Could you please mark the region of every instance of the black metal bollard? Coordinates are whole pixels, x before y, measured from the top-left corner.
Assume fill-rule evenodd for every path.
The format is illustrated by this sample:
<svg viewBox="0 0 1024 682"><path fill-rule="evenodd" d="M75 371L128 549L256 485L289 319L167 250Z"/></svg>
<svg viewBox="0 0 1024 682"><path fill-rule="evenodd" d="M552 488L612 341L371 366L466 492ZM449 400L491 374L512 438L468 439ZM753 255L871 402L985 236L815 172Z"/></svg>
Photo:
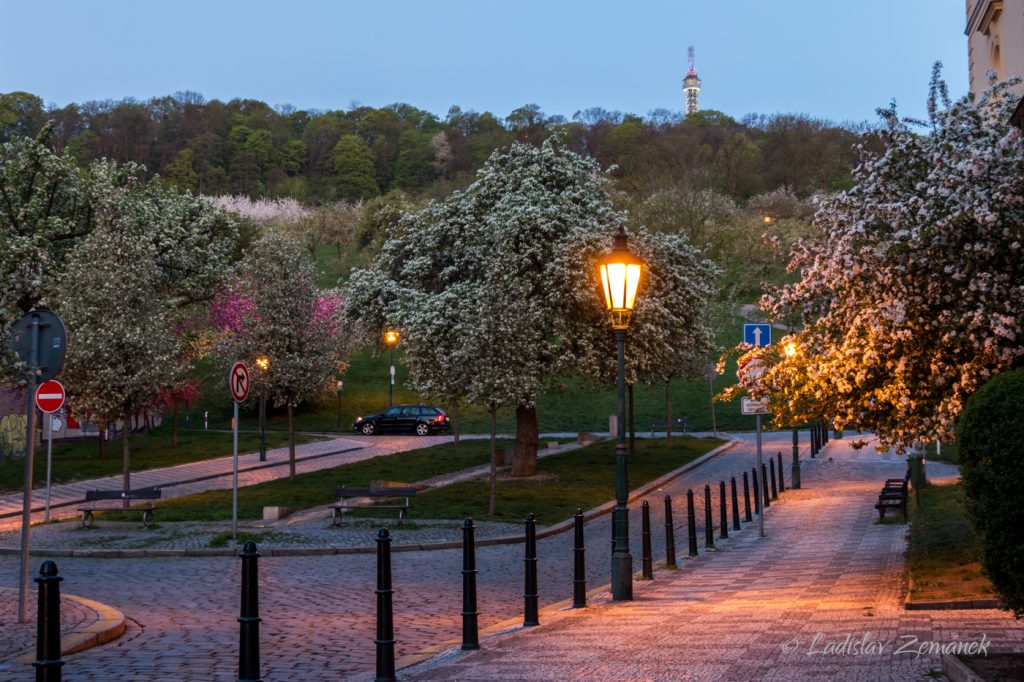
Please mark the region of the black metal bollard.
<svg viewBox="0 0 1024 682"><path fill-rule="evenodd" d="M752 470L752 483L754 503L754 511L756 514L760 514L762 509L762 504L757 470L755 466Z"/></svg>
<svg viewBox="0 0 1024 682"><path fill-rule="evenodd" d="M811 457L814 458L819 450L819 439L817 426L815 423L811 423L810 426L811 448Z"/></svg>
<svg viewBox="0 0 1024 682"><path fill-rule="evenodd" d="M525 530L526 536L524 565L525 563L524 626L539 626L538 607L538 594L536 540L536 520L532 513L527 515L525 523Z"/></svg>
<svg viewBox="0 0 1024 682"><path fill-rule="evenodd" d="M584 519L582 510L578 507L574 515L574 574L573 587L574 599L573 608L582 608L587 606L586 593L585 556L584 537Z"/></svg>
<svg viewBox="0 0 1024 682"><path fill-rule="evenodd" d="M377 543L377 587L376 591L377 623L375 644L376 648L376 667L375 682L392 682L396 681L395 664L395 651L391 557L391 539L389 531L385 528L378 530Z"/></svg>
<svg viewBox="0 0 1024 682"><path fill-rule="evenodd" d="M777 452L778 470L778 491L781 495L785 490L783 468L783 459L781 451Z"/></svg>
<svg viewBox="0 0 1024 682"><path fill-rule="evenodd" d="M725 539L729 538L728 531L728 519L727 502L726 485L724 481L720 481L720 534L720 538Z"/></svg>
<svg viewBox="0 0 1024 682"><path fill-rule="evenodd" d="M734 475L731 479L731 492L732 508L733 530L737 531L741 530L738 500L737 483Z"/></svg>
<svg viewBox="0 0 1024 682"><path fill-rule="evenodd" d="M704 493L705 523L705 548L714 548L714 529L711 498L710 485L706 483Z"/></svg>
<svg viewBox="0 0 1024 682"><path fill-rule="evenodd" d="M799 452L799 429L794 426L792 437L792 456L791 475L792 489L801 489Z"/></svg>
<svg viewBox="0 0 1024 682"><path fill-rule="evenodd" d="M37 626L36 659L32 664L36 671L36 682L59 682L62 678L62 667L64 663L61 657L60 620L60 583L64 579L58 575L58 569L55 562L48 560L41 564L39 575L33 579L39 584L38 593Z"/></svg>
<svg viewBox="0 0 1024 682"><path fill-rule="evenodd" d="M775 460L769 456L770 472L770 484L771 500L777 500L778 495L777 490L776 482L775 465Z"/></svg>
<svg viewBox="0 0 1024 682"><path fill-rule="evenodd" d="M687 494L687 511L688 533L688 553L690 557L694 557L698 555L697 538L695 516L694 498L692 489L688 489Z"/></svg>
<svg viewBox="0 0 1024 682"><path fill-rule="evenodd" d="M642 504L642 575L643 579L652 580L653 574L651 540L650 515L649 504L645 499Z"/></svg>
<svg viewBox="0 0 1024 682"><path fill-rule="evenodd" d="M242 560L241 591L241 607L238 619L240 627L239 668L238 681L260 681L259 625L261 620L258 614L258 559L260 555L254 542L246 541L239 556Z"/></svg>
<svg viewBox="0 0 1024 682"><path fill-rule="evenodd" d="M750 492L748 476L747 472L743 472L742 479L743 477L744 503L744 518L747 523L752 522L752 517Z"/></svg>
<svg viewBox="0 0 1024 682"><path fill-rule="evenodd" d="M770 508L770 497L767 467L762 461L761 468L761 477L763 497L763 508Z"/></svg>
<svg viewBox="0 0 1024 682"><path fill-rule="evenodd" d="M676 568L677 566L674 538L674 531L672 511L672 501L670 496L666 495L664 499L665 511L665 528L666 538L665 542L666 548L666 565L670 568Z"/></svg>
<svg viewBox="0 0 1024 682"><path fill-rule="evenodd" d="M830 440L829 433L829 426L827 422L823 421L821 423L821 429L823 441L823 444L827 444Z"/></svg>
<svg viewBox="0 0 1024 682"><path fill-rule="evenodd" d="M464 520L463 531L463 608L462 613L463 633L462 650L474 650L480 648L479 639L476 577L478 572L476 568L475 555L475 526L471 517Z"/></svg>

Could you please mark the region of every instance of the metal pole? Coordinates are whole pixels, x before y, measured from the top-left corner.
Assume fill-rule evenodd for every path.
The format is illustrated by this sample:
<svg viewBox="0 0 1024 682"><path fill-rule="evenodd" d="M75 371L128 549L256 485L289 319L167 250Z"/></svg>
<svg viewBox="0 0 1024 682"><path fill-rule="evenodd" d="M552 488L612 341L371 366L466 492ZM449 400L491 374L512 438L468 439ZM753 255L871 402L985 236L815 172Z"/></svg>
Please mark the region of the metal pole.
<svg viewBox="0 0 1024 682"><path fill-rule="evenodd" d="M573 608L586 608L586 584L585 561L584 530L584 517L581 509L577 508L574 518L574 578L573 582L574 596Z"/></svg>
<svg viewBox="0 0 1024 682"><path fill-rule="evenodd" d="M761 472L762 480L763 502L763 508L765 509L770 508L770 493L769 486L767 465L762 463L762 468Z"/></svg>
<svg viewBox="0 0 1024 682"><path fill-rule="evenodd" d="M757 469L761 471L763 466L762 453L762 425L761 414L756 414L756 449ZM763 511L759 516L758 524L760 537L765 537L764 526L764 515ZM755 479L755 491L757 487Z"/></svg>
<svg viewBox="0 0 1024 682"><path fill-rule="evenodd" d="M756 468L751 470L752 480L752 487L754 502L754 514L760 514L762 509L762 499L761 490L759 484L759 475Z"/></svg>
<svg viewBox="0 0 1024 682"><path fill-rule="evenodd" d="M792 460L791 485L792 489L800 489L801 485L800 472L799 449L799 429L794 426L793 431Z"/></svg>
<svg viewBox="0 0 1024 682"><path fill-rule="evenodd" d="M525 555L524 559L525 577L524 604L524 626L539 626L538 607L537 553L536 544L536 521L534 516L531 512L526 518L525 525Z"/></svg>
<svg viewBox="0 0 1024 682"><path fill-rule="evenodd" d="M266 430L266 394L261 392L259 410L260 447L259 452L259 461L267 461Z"/></svg>
<svg viewBox="0 0 1024 682"><path fill-rule="evenodd" d="M389 408L393 406L393 391L395 371L393 355L395 347L391 346L390 353L389 383Z"/></svg>
<svg viewBox="0 0 1024 682"><path fill-rule="evenodd" d="M710 549L714 548L714 529L710 485L706 483L704 493L705 529L705 547Z"/></svg>
<svg viewBox="0 0 1024 682"><path fill-rule="evenodd" d="M778 470L778 491L781 495L785 490L784 477L783 470L782 455L781 451L777 452Z"/></svg>
<svg viewBox="0 0 1024 682"><path fill-rule="evenodd" d="M753 517L752 516L750 500L750 492L748 476L747 472L743 472L742 479L743 477L744 505L744 518L745 522L751 522Z"/></svg>
<svg viewBox="0 0 1024 682"><path fill-rule="evenodd" d="M261 620L258 614L258 595L259 589L257 560L260 555L254 542L247 540L240 555L242 562L241 591L241 611L238 620L240 627L239 668L238 681L260 680L259 624Z"/></svg>
<svg viewBox="0 0 1024 682"><path fill-rule="evenodd" d="M733 530L738 531L741 529L739 512L737 488L737 483L734 475L731 479L731 492L732 508Z"/></svg>
<svg viewBox="0 0 1024 682"><path fill-rule="evenodd" d="M692 489L688 489L687 494L687 513L688 535L688 553L690 557L694 557L698 556L697 538L695 517L694 498Z"/></svg>
<svg viewBox="0 0 1024 682"><path fill-rule="evenodd" d="M60 682L62 678L62 667L64 663L61 658L60 621L60 582L64 579L58 576L58 569L53 561L47 560L41 566L39 575L33 579L39 585L38 593L36 659L32 665L36 668L36 682Z"/></svg>
<svg viewBox="0 0 1024 682"><path fill-rule="evenodd" d="M237 542L238 491L238 429L239 411L238 402L234 400L233 437L233 465L232 488L232 537L233 541Z"/></svg>
<svg viewBox="0 0 1024 682"><path fill-rule="evenodd" d="M775 468L775 459L769 456L768 461L769 461L770 477L770 500L777 500L778 493L777 490Z"/></svg>
<svg viewBox="0 0 1024 682"><path fill-rule="evenodd" d="M617 349L617 387L618 407L616 457L616 479L615 483L616 503L614 510L614 524L613 551L611 570L612 600L617 601L633 599L632 572L632 559L629 546L628 510L627 449L625 438L625 348L626 330L614 330Z"/></svg>
<svg viewBox="0 0 1024 682"><path fill-rule="evenodd" d="M46 481L45 511L44 512L44 523L49 523L51 495L52 448L53 426L53 413L49 413L48 416L47 434L48 432L47 443L47 458Z"/></svg>
<svg viewBox="0 0 1024 682"><path fill-rule="evenodd" d="M642 573L643 579L649 580L653 579L653 565L651 545L650 511L648 501L644 500L642 506Z"/></svg>
<svg viewBox="0 0 1024 682"><path fill-rule="evenodd" d="M21 539L21 557L19 587L18 623L27 623L27 618L30 540L31 514L31 503L33 472L35 417L34 401L36 386L36 366L38 362L39 327L38 317L34 317L30 323L31 335L31 342L28 362L26 444L24 472L24 484Z"/></svg>
<svg viewBox="0 0 1024 682"><path fill-rule="evenodd" d="M666 565L670 568L676 568L677 566L674 536L674 529L672 511L672 501L670 496L666 495L664 499L665 511L666 554Z"/></svg>
<svg viewBox="0 0 1024 682"><path fill-rule="evenodd" d="M390 545L391 539L389 532L385 527L378 531L377 540L377 587L376 592L377 622L375 643L376 649L376 667L375 682L395 682L395 642L394 635L392 578Z"/></svg>
<svg viewBox="0 0 1024 682"><path fill-rule="evenodd" d="M474 534L475 526L471 518L467 518L464 522L463 529L463 608L462 612L463 626L463 639L461 649L466 650L474 650L480 648L479 640L476 580L477 571L475 561L475 541Z"/></svg>
<svg viewBox="0 0 1024 682"><path fill-rule="evenodd" d="M715 411L713 387L713 380L709 371L708 378L710 403L713 435L717 438L717 432Z"/></svg>
<svg viewBox="0 0 1024 682"><path fill-rule="evenodd" d="M720 481L720 539L726 539L729 537L728 530L728 521L727 500L726 485L724 481Z"/></svg>

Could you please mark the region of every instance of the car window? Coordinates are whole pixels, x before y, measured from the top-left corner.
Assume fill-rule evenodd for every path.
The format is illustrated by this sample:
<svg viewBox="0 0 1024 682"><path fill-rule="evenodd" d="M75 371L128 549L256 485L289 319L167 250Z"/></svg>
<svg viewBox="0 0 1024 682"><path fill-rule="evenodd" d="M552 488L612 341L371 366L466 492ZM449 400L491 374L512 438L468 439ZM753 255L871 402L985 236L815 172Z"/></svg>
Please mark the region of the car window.
<svg viewBox="0 0 1024 682"><path fill-rule="evenodd" d="M390 408L383 413L384 418L396 418L400 415L401 408L393 407L395 408Z"/></svg>
<svg viewBox="0 0 1024 682"><path fill-rule="evenodd" d="M417 408L413 407L405 407L407 408L402 408L401 413L402 418L417 417Z"/></svg>
<svg viewBox="0 0 1024 682"><path fill-rule="evenodd" d="M436 417L437 412L434 408L428 407L420 407L420 416L429 417Z"/></svg>

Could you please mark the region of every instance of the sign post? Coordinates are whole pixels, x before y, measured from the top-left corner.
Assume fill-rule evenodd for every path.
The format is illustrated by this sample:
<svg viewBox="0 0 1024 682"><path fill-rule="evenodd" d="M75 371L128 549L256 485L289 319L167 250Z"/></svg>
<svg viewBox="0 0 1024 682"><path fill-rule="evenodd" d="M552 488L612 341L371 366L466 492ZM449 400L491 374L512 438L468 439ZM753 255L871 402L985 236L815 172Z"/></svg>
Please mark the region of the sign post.
<svg viewBox="0 0 1024 682"><path fill-rule="evenodd" d="M767 483L761 475L763 471L762 434L762 415L768 412L768 399L752 400L744 397L741 401L741 413L745 415L754 415L756 420L756 459L757 473L762 479L761 484L763 488ZM753 323L743 325L743 332L744 342L750 345L758 347L768 347L771 343L771 325L766 323ZM748 384L757 381L768 369L765 361L759 358L754 358L738 368L737 374L741 383ZM765 504L761 503L761 512L758 518L759 536L765 538L764 523Z"/></svg>
<svg viewBox="0 0 1024 682"><path fill-rule="evenodd" d="M35 403L39 410L48 414L46 489L44 515L44 523L48 523L50 514L52 456L53 422L53 413L61 409L65 401L65 391L61 383L55 380L49 380L40 385L36 392Z"/></svg>
<svg viewBox="0 0 1024 682"><path fill-rule="evenodd" d="M234 400L233 423L233 464L232 507L232 539L237 542L238 490L238 438L239 404L245 400L248 395L250 387L250 379L247 367L243 362L237 362L232 365L229 374L229 389Z"/></svg>

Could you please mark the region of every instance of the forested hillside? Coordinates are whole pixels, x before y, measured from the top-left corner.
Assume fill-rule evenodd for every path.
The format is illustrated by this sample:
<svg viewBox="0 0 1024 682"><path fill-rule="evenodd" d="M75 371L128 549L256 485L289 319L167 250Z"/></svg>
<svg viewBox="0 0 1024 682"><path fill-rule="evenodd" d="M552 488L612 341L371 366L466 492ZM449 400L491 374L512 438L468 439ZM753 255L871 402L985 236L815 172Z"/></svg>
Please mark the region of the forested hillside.
<svg viewBox="0 0 1024 682"><path fill-rule="evenodd" d="M861 126L839 125L802 115L749 116L740 121L710 109L685 118L679 113L660 109L644 117L595 108L575 113L572 118L545 115L536 105L525 105L504 117L452 107L444 119L407 104L325 111L303 110L246 99L208 101L194 91L148 100L92 101L57 107L28 92L0 93L0 143L20 135L33 135L49 120L55 121L52 143L58 153L71 153L82 166L98 158L137 162L178 188L207 195L244 194L253 197L290 197L307 204L364 200L399 189L415 197L440 197L467 184L492 151L515 140L539 143L555 131L562 131L575 151L595 158L605 168L613 166L618 187L636 202L668 187L715 191L742 203L756 194L781 188L800 197L847 186L855 159L854 143L872 139Z"/></svg>

